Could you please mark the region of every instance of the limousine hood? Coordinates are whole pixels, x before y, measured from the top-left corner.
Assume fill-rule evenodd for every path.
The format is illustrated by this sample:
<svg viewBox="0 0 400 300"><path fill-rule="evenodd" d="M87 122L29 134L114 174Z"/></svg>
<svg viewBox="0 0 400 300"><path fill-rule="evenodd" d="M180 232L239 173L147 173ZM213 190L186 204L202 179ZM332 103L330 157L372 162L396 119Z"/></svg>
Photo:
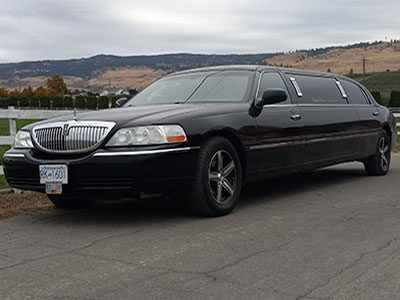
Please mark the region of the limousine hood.
<svg viewBox="0 0 400 300"><path fill-rule="evenodd" d="M185 104L183 105L156 105L148 106L128 107L108 109L81 113L77 113L75 119L78 121L110 121L116 123L118 127L141 125L149 125L165 121L168 119L200 110L204 109L205 106ZM28 125L23 128L29 130L39 123L42 124L51 122L55 122L73 120L73 115L71 114Z"/></svg>

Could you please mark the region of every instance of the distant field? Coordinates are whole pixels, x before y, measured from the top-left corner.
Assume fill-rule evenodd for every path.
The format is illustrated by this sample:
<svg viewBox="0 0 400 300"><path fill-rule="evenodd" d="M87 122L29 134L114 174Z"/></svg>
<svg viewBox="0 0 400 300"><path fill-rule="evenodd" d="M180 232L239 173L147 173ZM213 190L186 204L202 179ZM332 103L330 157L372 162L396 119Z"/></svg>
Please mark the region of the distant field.
<svg viewBox="0 0 400 300"><path fill-rule="evenodd" d="M111 81L112 86L123 87L134 87L138 89L142 89L166 74L166 72L161 70L155 70L148 68L121 68L119 69L111 70L107 70L98 76L89 80L88 83L92 86L103 86L107 87Z"/></svg>
<svg viewBox="0 0 400 300"><path fill-rule="evenodd" d="M400 43L382 43L375 45L370 45L366 47L360 47L349 49L334 48L325 50L315 54L305 51L298 51L277 55L271 58L267 58L266 62L271 65L280 65L303 69L321 71L326 72L329 68L333 73L348 74L352 68L354 73L362 73L362 59L366 57L366 72L385 72L388 68L392 71L396 71L400 70Z"/></svg>
<svg viewBox="0 0 400 300"><path fill-rule="evenodd" d="M396 71L392 72L387 72L373 73L367 74L365 78L365 83L363 80L363 74L355 74L351 77L358 81L367 87L371 91L377 91L381 92L382 100L388 101L390 96L390 92L394 90L400 91L400 71Z"/></svg>

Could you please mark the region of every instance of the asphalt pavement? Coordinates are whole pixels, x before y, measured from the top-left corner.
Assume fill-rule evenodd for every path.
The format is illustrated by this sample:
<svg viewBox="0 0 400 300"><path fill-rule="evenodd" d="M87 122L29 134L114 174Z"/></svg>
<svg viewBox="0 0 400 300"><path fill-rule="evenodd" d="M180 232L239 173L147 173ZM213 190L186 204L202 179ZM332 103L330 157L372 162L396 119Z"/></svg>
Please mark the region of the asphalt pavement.
<svg viewBox="0 0 400 300"><path fill-rule="evenodd" d="M400 299L400 155L393 155L391 172L385 177L367 177L360 163L351 163L294 176L285 176L249 186L245 189L237 207L229 216L218 218L199 218L188 215L178 202L155 199L99 205L89 210L67 211L56 210L0 221L0 299L242 299L391 299Z"/></svg>

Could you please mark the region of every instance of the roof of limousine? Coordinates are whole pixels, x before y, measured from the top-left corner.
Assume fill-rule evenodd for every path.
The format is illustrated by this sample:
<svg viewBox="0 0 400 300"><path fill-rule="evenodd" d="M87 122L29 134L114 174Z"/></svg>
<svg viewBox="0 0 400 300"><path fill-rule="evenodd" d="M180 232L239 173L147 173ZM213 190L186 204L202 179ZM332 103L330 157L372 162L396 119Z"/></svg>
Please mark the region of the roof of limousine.
<svg viewBox="0 0 400 300"><path fill-rule="evenodd" d="M317 76L333 77L341 79L345 79L354 83L361 87L366 91L367 90L363 85L356 81L348 77L342 75L331 73L306 70L290 68L260 65L226 65L222 66L216 66L199 68L181 71L172 73L166 76L172 76L177 75L194 73L198 72L217 71L225 71L244 70L253 71L257 70L261 71L266 70L279 70L282 72L292 74L306 74L310 75Z"/></svg>
<svg viewBox="0 0 400 300"><path fill-rule="evenodd" d="M216 66L199 68L180 71L172 73L167 76L185 74L198 72L215 71L243 70L253 71L258 70L262 71L263 70L279 70L286 73L293 73L310 74L322 76L331 76L344 77L339 75L331 73L314 71L305 70L289 68L271 66L257 65L226 65L222 66Z"/></svg>

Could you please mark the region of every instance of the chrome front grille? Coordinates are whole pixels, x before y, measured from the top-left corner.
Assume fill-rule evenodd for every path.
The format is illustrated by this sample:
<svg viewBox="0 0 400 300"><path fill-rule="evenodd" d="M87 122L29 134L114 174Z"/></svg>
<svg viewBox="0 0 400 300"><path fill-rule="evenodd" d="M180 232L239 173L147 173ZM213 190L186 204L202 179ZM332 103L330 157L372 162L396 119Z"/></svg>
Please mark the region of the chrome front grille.
<svg viewBox="0 0 400 300"><path fill-rule="evenodd" d="M67 121L63 122L46 123L33 127L33 138L36 145L42 150L47 152L62 153L70 153L85 152L93 150L98 147L110 131L115 126L114 122L82 121Z"/></svg>

